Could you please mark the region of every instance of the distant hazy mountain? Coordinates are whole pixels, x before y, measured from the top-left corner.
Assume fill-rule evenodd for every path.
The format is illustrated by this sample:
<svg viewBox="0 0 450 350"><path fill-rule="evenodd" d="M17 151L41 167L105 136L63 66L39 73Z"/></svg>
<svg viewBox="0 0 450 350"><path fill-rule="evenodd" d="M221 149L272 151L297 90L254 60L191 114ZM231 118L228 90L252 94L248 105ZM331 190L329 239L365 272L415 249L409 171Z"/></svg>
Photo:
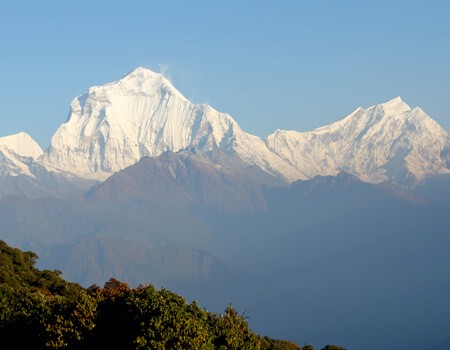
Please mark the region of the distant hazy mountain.
<svg viewBox="0 0 450 350"><path fill-rule="evenodd" d="M354 348L376 349L421 348L430 339L442 339L448 333L444 326L449 323L445 291L450 287L448 275L450 241L448 209L389 183L377 184L364 183L354 176L342 173L335 177L319 177L306 181L298 181L287 187L257 187L244 177L229 173L200 153L181 152L176 154L168 152L156 158L144 158L138 163L115 174L101 185L93 188L85 198L74 201L46 198L32 200L10 195L0 200L0 231L4 240L24 249L38 251L40 267L61 269L66 277L86 285L103 283L112 276L132 284L151 283L172 288L212 309L230 302L247 310L252 326L262 333L317 344L327 340ZM409 330L421 328L424 335ZM375 340L371 338L374 331L380 336Z"/></svg>
<svg viewBox="0 0 450 350"><path fill-rule="evenodd" d="M261 183L267 186L282 185L277 179L257 167L251 167L242 161L238 162L219 152L215 152L214 161L200 152L182 151L175 153L168 151L155 158L145 157L135 164L110 176L107 180L90 190L86 197L91 201L103 203L113 203L125 206L134 206L145 203L152 206L167 204L181 206L199 206L226 210L232 212L264 211L266 205Z"/></svg>
<svg viewBox="0 0 450 350"><path fill-rule="evenodd" d="M296 302L285 303L282 307L294 311L285 313L288 320L279 331L282 337L299 331L309 336L308 341L316 345L325 339L352 349L421 349L447 336L450 313L447 291L450 286L450 237L448 208L429 201L390 184L372 184L362 182L352 175L340 173L337 177L317 177L311 180L294 182L289 188L273 188L266 191L267 211L250 216L232 217L236 230L225 221L217 224L216 234L222 239L220 246L230 254L225 261L232 261L239 266L244 266L254 274L263 275L284 290L296 295Z"/></svg>
<svg viewBox="0 0 450 350"><path fill-rule="evenodd" d="M408 331L418 327L435 339L445 338L447 331L441 328L449 322L445 291L450 287L448 276L450 237L447 229L450 225L447 208L389 183L377 184L364 183L352 175L341 173L337 176L319 177L282 187L256 186L246 171L236 174L199 152L167 152L155 158L144 158L91 189L85 198L69 201L52 198L28 199L9 195L0 200L0 231L3 239L15 246L39 252L41 267L62 269L65 276L86 285L93 283L102 284L111 276L133 284L151 283L172 288L210 308L230 302L243 308L257 320L271 319L271 323L248 320L260 333L316 344L326 340L354 348L377 349L381 347L394 349L417 344L417 350L428 341L428 337ZM373 331L380 336L372 340Z"/></svg>
<svg viewBox="0 0 450 350"><path fill-rule="evenodd" d="M423 197L447 207L450 208L450 175L442 175L428 178L420 183L414 189L414 193L415 193Z"/></svg>

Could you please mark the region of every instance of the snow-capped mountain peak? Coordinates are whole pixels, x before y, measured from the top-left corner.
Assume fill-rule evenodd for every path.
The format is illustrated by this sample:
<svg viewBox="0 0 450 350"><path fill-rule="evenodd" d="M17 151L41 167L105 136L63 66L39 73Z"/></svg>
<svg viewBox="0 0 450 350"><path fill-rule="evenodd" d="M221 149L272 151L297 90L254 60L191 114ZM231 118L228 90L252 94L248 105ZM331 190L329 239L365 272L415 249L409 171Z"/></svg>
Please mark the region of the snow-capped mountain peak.
<svg viewBox="0 0 450 350"><path fill-rule="evenodd" d="M122 89L128 93L146 94L151 95L157 93L165 94L166 93L176 95L178 98L186 100L186 98L173 86L171 82L160 73L155 72L149 69L142 67L138 67L121 78L117 81L106 85L106 86L117 85L117 87Z"/></svg>
<svg viewBox="0 0 450 350"><path fill-rule="evenodd" d="M387 102L366 108L359 108L344 118L334 123L308 132L280 131L268 136L266 142L269 148L304 174L305 178L311 178L317 175L336 175L342 171L355 175L364 181L375 182L389 181L399 184L413 184L431 175L449 174L448 159L444 159L449 154L448 133L423 111L419 108L411 109L399 96Z"/></svg>
<svg viewBox="0 0 450 350"><path fill-rule="evenodd" d="M140 67L115 82L91 88L84 94L79 96L72 101L68 121L60 127L52 138L50 146L42 157L43 162L69 172L75 171L86 178L103 179L115 172L137 162L142 156L157 156L166 151L177 151L190 147L207 151L215 148L228 149L234 148L234 144L242 145L246 142L237 142L240 137L250 142L258 142L264 146L263 140L244 134L235 121L227 114L219 112L207 105L197 105L190 102L162 75ZM241 153L245 153L253 147L247 145L240 149Z"/></svg>
<svg viewBox="0 0 450 350"><path fill-rule="evenodd" d="M42 155L43 151L36 141L33 140L30 135L24 132L19 132L19 133L3 137L0 137L0 147L5 147L17 154L17 155L27 157L31 157L35 159Z"/></svg>
<svg viewBox="0 0 450 350"><path fill-rule="evenodd" d="M38 144L25 132L21 132L16 134L3 137L0 138L0 176L16 176L24 174L30 177L34 177L29 167L30 163L43 154L42 150Z"/></svg>
<svg viewBox="0 0 450 350"><path fill-rule="evenodd" d="M410 106L405 103L401 98L402 97L398 96L397 97L386 102L372 107L373 109L378 107L383 109L384 113L387 115L396 115L404 113L411 111L411 110Z"/></svg>

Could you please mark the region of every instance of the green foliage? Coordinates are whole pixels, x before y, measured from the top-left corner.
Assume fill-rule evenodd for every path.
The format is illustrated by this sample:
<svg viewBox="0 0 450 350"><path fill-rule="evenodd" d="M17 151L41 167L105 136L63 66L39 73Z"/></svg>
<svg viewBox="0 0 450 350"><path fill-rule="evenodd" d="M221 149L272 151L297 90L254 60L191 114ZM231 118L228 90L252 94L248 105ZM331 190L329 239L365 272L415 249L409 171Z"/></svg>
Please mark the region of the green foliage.
<svg viewBox="0 0 450 350"><path fill-rule="evenodd" d="M60 277L61 272L57 270L54 271L46 270L41 271L34 266L38 256L32 252L23 252L18 249L10 247L3 241L0 240L0 284L6 284L15 289L30 289L34 291L39 291L44 294L54 294L63 295L69 297L76 298L77 294L82 288L78 284L66 282Z"/></svg>
<svg viewBox="0 0 450 350"><path fill-rule="evenodd" d="M213 329L214 338L213 342L216 349L241 349L245 350L256 349L260 349L260 340L258 336L251 331L245 319L245 316L238 314L231 304L226 309L224 315L210 315L209 322Z"/></svg>
<svg viewBox="0 0 450 350"><path fill-rule="evenodd" d="M65 296L44 294L25 287L19 290L11 287L3 283L0 287L0 337L4 342L18 344L18 348L65 348L70 344L74 344L82 341L84 335L94 327L94 318L96 307L96 300L92 298L84 291L80 291L76 299Z"/></svg>
<svg viewBox="0 0 450 350"><path fill-rule="evenodd" d="M230 305L222 316L210 313L202 309L195 303L188 304L181 296L164 289L158 291L152 286L142 286L132 290L125 284L112 280L105 285L105 289L99 291L99 298L96 325L88 341L90 347L97 347L101 345L105 347L114 346L124 349L172 349L176 350L187 349L259 349L259 338L249 328L243 316L239 315Z"/></svg>
<svg viewBox="0 0 450 350"><path fill-rule="evenodd" d="M3 344L14 344L14 348L43 349L89 349L118 348L124 350L128 349L219 350L231 349L250 350L307 350L291 342L260 337L250 329L243 314L239 314L230 303L223 314L215 314L202 309L194 302L190 304L180 296L165 289L157 290L151 285L132 289L126 284L111 278L102 289L95 285L85 289L76 284L67 282L62 279L59 271L39 270L34 266L38 255L31 252L24 252L7 246L5 242L0 241L0 338ZM338 347L327 346L324 350L342 349Z"/></svg>
<svg viewBox="0 0 450 350"><path fill-rule="evenodd" d="M43 294L25 289L19 290L11 287L5 284L0 285L1 314L0 321L0 337L4 343L16 344L18 348L26 348L35 345L43 346L45 342L45 320L51 312L47 306L47 299Z"/></svg>
<svg viewBox="0 0 450 350"><path fill-rule="evenodd" d="M89 333L95 326L95 319L97 311L97 300L84 291L80 292L76 301L60 296L56 296L49 304L51 311L51 315L44 320L46 339L45 346L52 348L65 348L72 345L82 344Z"/></svg>
<svg viewBox="0 0 450 350"><path fill-rule="evenodd" d="M261 339L261 350L301 350L305 349L290 341L284 340L273 339L266 337L265 337Z"/></svg>
<svg viewBox="0 0 450 350"><path fill-rule="evenodd" d="M302 349L305 350L314 350L314 347L313 346L309 344L305 344Z"/></svg>
<svg viewBox="0 0 450 350"><path fill-rule="evenodd" d="M163 289L159 292L155 291L153 287L146 287L135 290L132 294L132 298L129 303L133 308L133 314L139 315L139 323L137 326L138 333L133 341L137 349L212 349L208 330L205 321L204 311L200 310L196 305L188 305L184 299L174 293Z"/></svg>
<svg viewBox="0 0 450 350"><path fill-rule="evenodd" d="M344 348L336 345L326 345L325 347L320 350L348 350Z"/></svg>

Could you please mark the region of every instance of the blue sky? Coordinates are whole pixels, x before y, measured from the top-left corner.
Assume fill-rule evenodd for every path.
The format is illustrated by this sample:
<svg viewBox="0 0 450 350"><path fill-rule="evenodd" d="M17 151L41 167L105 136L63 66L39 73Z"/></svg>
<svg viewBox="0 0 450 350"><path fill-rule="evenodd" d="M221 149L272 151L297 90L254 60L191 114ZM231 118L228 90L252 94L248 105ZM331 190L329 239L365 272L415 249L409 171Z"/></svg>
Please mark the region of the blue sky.
<svg viewBox="0 0 450 350"><path fill-rule="evenodd" d="M164 72L184 95L195 102L211 104L214 108L231 114L245 131L264 137L278 128L304 131L336 121L360 106L365 107L386 101L399 95L412 107L420 106L446 129L450 131L450 1L145 1L110 1L13 1L0 3L1 80L0 89L0 136L26 131L44 148L48 146L52 134L66 119L70 101L93 85L100 85L117 79L138 66Z"/></svg>

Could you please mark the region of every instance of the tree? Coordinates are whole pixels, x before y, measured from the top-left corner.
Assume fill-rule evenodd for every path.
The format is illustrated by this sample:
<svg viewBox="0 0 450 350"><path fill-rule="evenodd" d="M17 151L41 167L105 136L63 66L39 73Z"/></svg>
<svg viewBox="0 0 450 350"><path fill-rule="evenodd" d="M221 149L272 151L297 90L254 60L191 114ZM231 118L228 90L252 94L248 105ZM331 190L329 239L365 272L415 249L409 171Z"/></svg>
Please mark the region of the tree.
<svg viewBox="0 0 450 350"><path fill-rule="evenodd" d="M251 331L244 317L246 316L238 314L231 304L225 310L225 315L212 315L210 319L210 323L212 326L215 337L213 341L216 349L240 349L245 350L260 349L260 341L257 335Z"/></svg>

